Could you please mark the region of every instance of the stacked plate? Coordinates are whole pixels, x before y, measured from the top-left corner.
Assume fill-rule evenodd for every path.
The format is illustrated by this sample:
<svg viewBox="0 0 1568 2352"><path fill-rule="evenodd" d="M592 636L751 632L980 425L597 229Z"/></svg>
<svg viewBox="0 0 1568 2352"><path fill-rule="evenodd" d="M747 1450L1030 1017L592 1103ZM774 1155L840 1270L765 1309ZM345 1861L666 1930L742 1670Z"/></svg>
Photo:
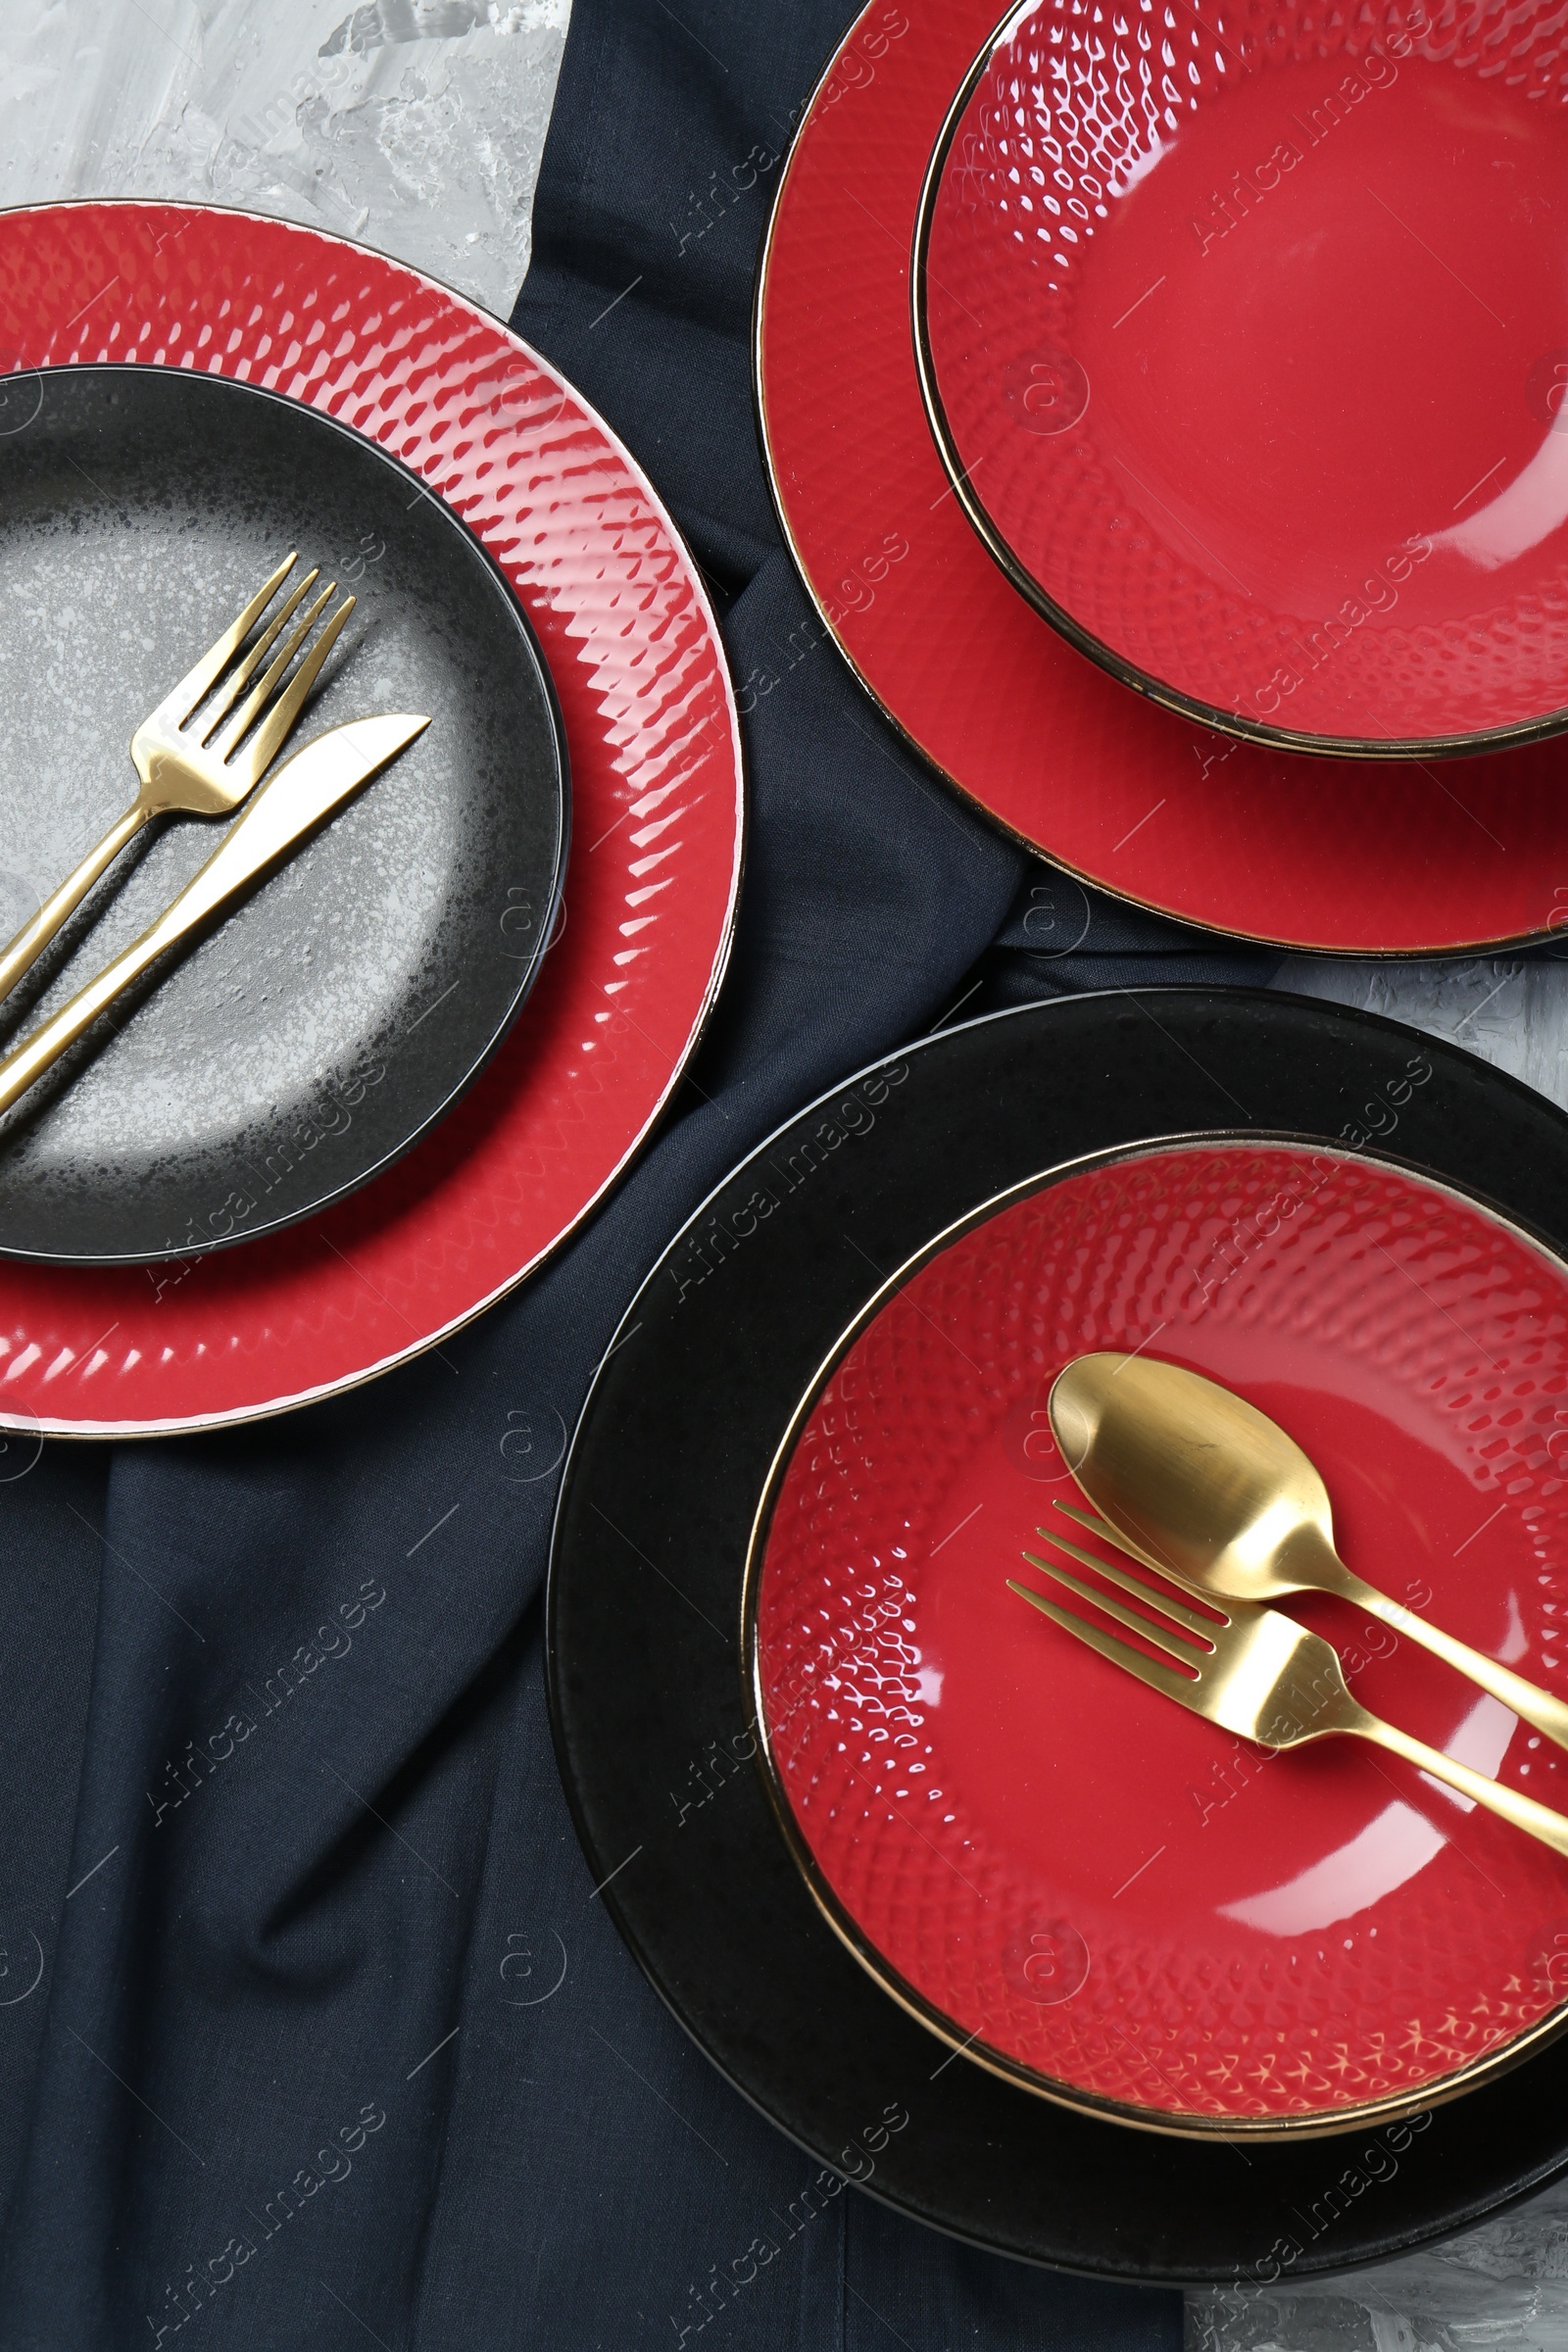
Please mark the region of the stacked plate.
<svg viewBox="0 0 1568 2352"><path fill-rule="evenodd" d="M1022 1605L1009 1580L1068 1598L1038 1567L1061 1533L1117 1561L1054 1507L1085 1500L1052 1432L1052 1385L1075 1357L1108 1349L1200 1373L1263 1410L1306 1451L1328 1488L1342 1556L1395 1601L1564 1701L1564 1428L1568 1405L1568 1118L1472 1057L1373 1016L1239 989L1074 997L947 1031L821 1100L738 1168L680 1236L625 1315L569 1454L552 1567L550 1644L558 1747L596 1883L660 1991L736 2083L835 2172L928 2221L1004 2252L1112 2276L1267 2285L1405 2247L1473 2219L1568 2163L1568 1863L1411 1764L1344 1739L1277 1752L1186 1710ZM1278 1607L1333 1645L1355 1701L1497 1784L1568 1815L1557 1745L1415 1641L1344 1601L1306 1594ZM1400 1157L1357 1144L1374 1115Z"/></svg>
<svg viewBox="0 0 1568 2352"><path fill-rule="evenodd" d="M137 793L127 743L291 553L358 600L296 723L288 753L379 713L414 713L430 723L355 800L106 1014L7 1114L0 1136L0 1419L13 1429L105 1435L219 1425L332 1393L433 1344L519 1279L577 1223L634 1151L676 1080L722 976L737 890L742 804L735 705L704 590L656 496L606 427L564 383L490 317L404 268L317 232L209 209L96 203L9 214L0 224L0 303L10 373L0 385L0 564L8 621L0 932L24 926ZM25 1042L154 921L214 851L223 808L155 822L84 902L4 1003L0 1052Z"/></svg>
<svg viewBox="0 0 1568 2352"><path fill-rule="evenodd" d="M1310 9L1236 18L1205 0L1152 0L1111 21L1071 0L1014 10L1000 28L986 0L865 11L817 93L779 187L756 314L759 405L777 502L804 576L846 656L899 726L958 787L1056 862L1118 896L1240 936L1360 955L1432 954L1542 935L1561 922L1568 835L1558 749L1532 741L1561 727L1568 297L1561 271L1568 168L1554 126L1562 72L1550 11L1391 6L1330 25Z"/></svg>
<svg viewBox="0 0 1568 2352"><path fill-rule="evenodd" d="M936 1038L824 1099L742 1165L669 1250L606 1359L567 1466L552 1578L551 1645L558 1744L597 1881L652 1979L717 2063L835 2174L992 2248L1113 2276L1268 2285L1409 2245L1474 2218L1568 2163L1568 1713L1559 1615L1568 1592L1568 1119L1522 1087L1391 1023L1282 998L1166 990L1064 1000ZM859 678L917 750L996 819L1089 883L1215 931L1323 951L1423 956L1549 935L1563 919L1568 648L1567 172L1556 21L1535 9L1232 16L1201 0L1149 0L1118 17L1072 0L956 5L865 11L818 87L780 184L757 303L758 402L778 509L808 591ZM1288 1587L1270 1635L1337 1654L1349 1729L1393 1722L1404 1746L1248 1737L1203 1628L1258 1622L1187 1587L1174 1682L1156 1632L1174 1555L1103 1507L1052 1410L1058 1376L1088 1355L1194 1373L1268 1416L1322 1478L1340 1550L1379 1604Z"/></svg>

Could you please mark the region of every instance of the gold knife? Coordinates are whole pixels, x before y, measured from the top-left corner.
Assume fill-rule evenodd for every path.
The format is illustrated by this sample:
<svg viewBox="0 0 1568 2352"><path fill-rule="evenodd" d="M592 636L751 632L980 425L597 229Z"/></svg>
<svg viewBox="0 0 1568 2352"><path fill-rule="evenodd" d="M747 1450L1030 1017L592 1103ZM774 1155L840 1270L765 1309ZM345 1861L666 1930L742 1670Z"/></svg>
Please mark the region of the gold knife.
<svg viewBox="0 0 1568 2352"><path fill-rule="evenodd" d="M114 1001L169 950L189 935L304 838L424 730L429 717L403 713L378 715L338 725L294 754L254 796L219 847L156 921L72 1000L0 1061L0 1113L7 1111Z"/></svg>

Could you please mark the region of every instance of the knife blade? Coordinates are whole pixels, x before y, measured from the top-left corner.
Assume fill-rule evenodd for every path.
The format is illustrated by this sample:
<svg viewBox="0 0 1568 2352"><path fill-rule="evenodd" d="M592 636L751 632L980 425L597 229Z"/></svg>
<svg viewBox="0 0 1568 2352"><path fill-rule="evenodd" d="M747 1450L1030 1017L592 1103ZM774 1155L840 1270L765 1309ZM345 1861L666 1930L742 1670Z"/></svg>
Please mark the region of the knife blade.
<svg viewBox="0 0 1568 2352"><path fill-rule="evenodd" d="M297 845L422 732L430 722L427 716L396 712L346 722L317 738L286 760L252 798L214 853L155 922L63 1007L0 1061L0 1113L4 1113L157 958L183 940Z"/></svg>

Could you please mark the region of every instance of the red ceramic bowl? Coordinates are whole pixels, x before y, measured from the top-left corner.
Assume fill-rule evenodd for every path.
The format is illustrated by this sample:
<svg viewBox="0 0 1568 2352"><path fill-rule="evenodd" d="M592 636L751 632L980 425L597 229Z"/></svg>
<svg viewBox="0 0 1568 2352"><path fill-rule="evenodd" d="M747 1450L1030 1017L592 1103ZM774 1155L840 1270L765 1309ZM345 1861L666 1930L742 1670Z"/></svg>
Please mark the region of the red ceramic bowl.
<svg viewBox="0 0 1568 2352"><path fill-rule="evenodd" d="M1436 21L1417 0L1350 12L1149 0L1111 17L1077 0L1040 0L1009 17L974 66L935 151L921 211L916 310L924 387L945 460L973 521L1019 587L1086 653L1152 698L1223 729L1297 749L1379 758L1469 753L1559 732L1568 714L1568 149L1559 14L1542 4L1446 6Z"/></svg>
<svg viewBox="0 0 1568 2352"><path fill-rule="evenodd" d="M1156 1146L1060 1173L990 1209L893 1279L812 1386L768 1481L747 1573L749 1657L771 1789L793 1849L831 1924L891 1994L971 2058L1068 2104L1158 2131L1272 2134L1338 2130L1428 2106L1518 2059L1568 2021L1568 1864L1544 1847L1360 1742L1335 1739L1275 1756L1190 1714L1047 1622L1006 1590L1042 1525L1080 1535L1051 1504L1079 1493L1053 1444L1045 1399L1060 1366L1087 1349L1150 1348L1247 1396L1300 1441L1327 1480L1344 1556L1373 1582L1560 1695L1568 1686L1568 1267L1492 1212L1415 1173L1324 1148L1230 1141ZM1568 1758L1422 1649L1339 1602L1305 1595L1291 1610L1333 1641L1362 1703L1492 1775L1568 1811Z"/></svg>

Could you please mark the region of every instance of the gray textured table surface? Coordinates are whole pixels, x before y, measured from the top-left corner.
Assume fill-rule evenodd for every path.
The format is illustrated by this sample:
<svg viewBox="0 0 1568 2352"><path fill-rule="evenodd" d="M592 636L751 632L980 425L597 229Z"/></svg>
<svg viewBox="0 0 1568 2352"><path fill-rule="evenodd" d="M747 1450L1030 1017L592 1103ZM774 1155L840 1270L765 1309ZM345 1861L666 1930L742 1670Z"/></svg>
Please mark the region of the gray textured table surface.
<svg viewBox="0 0 1568 2352"><path fill-rule="evenodd" d="M507 315L527 266L530 203L564 37L567 0L8 0L0 15L0 204L98 195L138 195L219 202L285 216L376 246Z"/></svg>
<svg viewBox="0 0 1568 2352"><path fill-rule="evenodd" d="M222 202L295 219L380 247L506 316L527 266L532 193L564 38L568 0L8 0L0 20L0 204L128 194ZM1414 2259L1242 2308L1220 2294L1189 2298L1189 2344L1214 2352L1395 2352L1487 2346L1489 2352L1568 2352L1568 2184L1504 2219ZM1278 985L1391 1014L1460 1043L1568 1106L1568 963L1481 959L1415 965L1380 965L1292 957Z"/></svg>

